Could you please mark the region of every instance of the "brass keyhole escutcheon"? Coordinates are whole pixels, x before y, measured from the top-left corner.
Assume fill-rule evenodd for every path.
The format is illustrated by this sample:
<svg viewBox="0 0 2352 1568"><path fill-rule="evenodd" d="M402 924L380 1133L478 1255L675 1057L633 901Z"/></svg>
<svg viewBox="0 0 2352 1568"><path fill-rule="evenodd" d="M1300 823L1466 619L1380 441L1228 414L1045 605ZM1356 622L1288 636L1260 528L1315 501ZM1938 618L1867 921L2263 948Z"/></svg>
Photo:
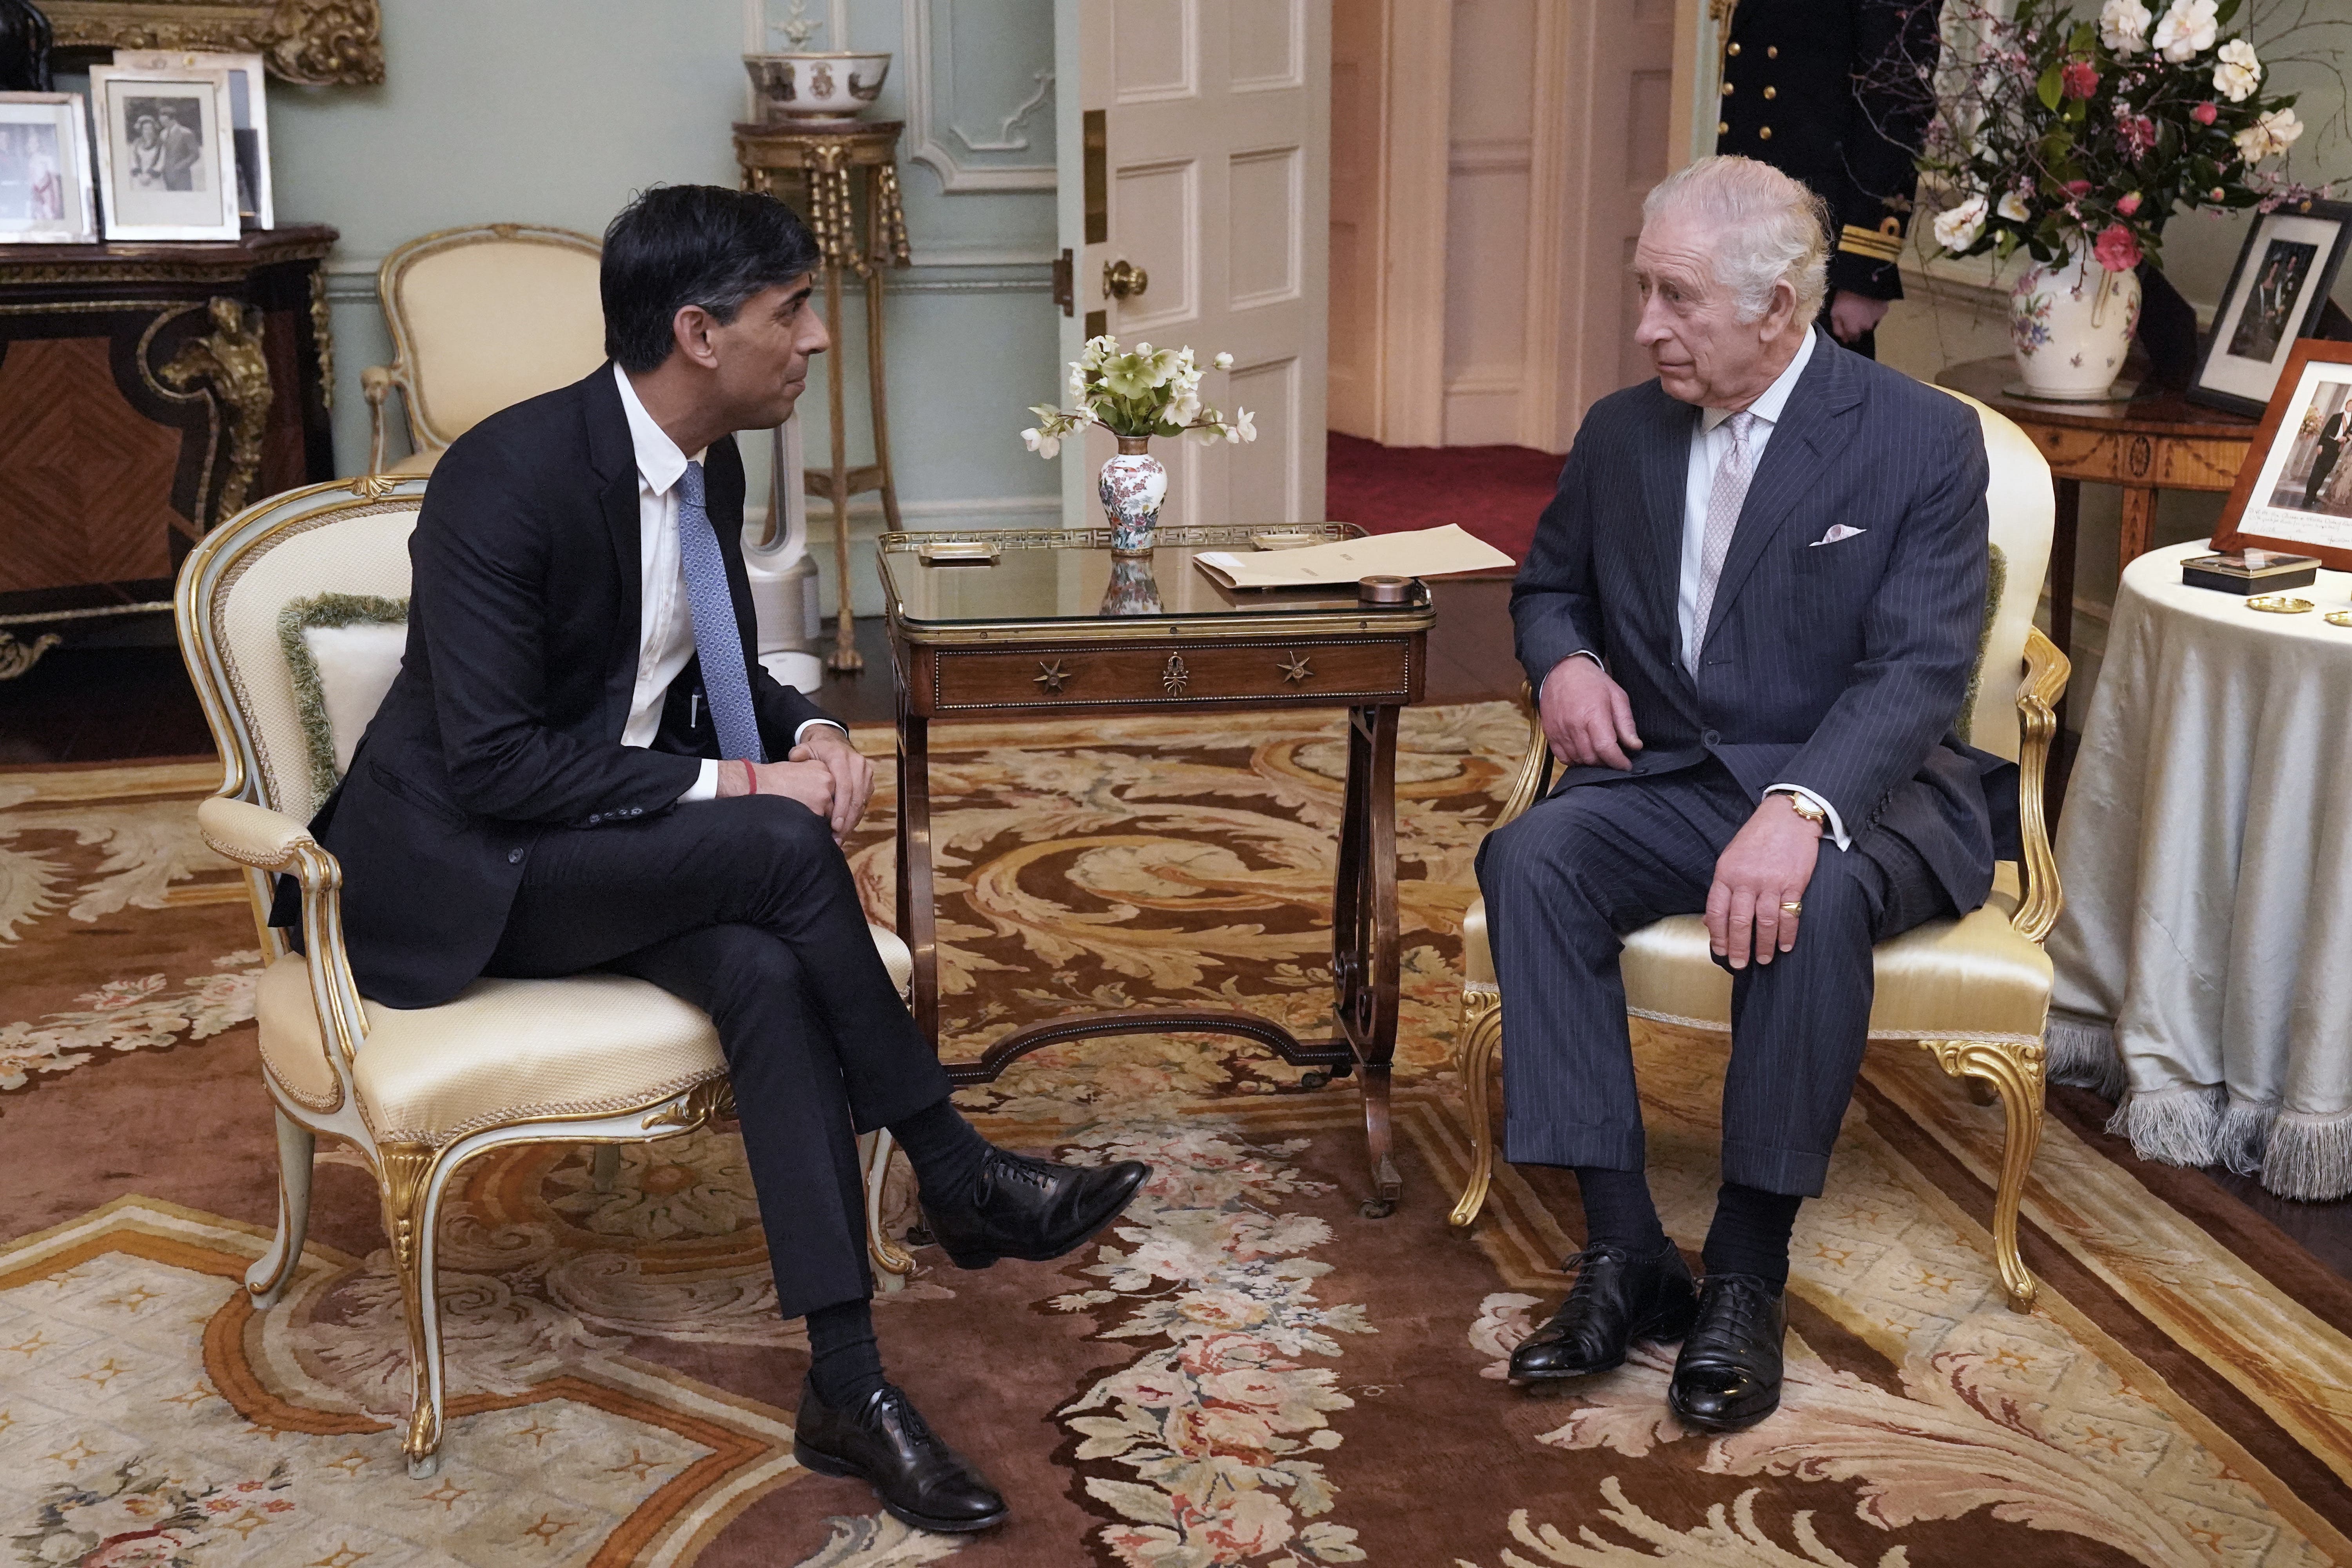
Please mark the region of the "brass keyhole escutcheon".
<svg viewBox="0 0 2352 1568"><path fill-rule="evenodd" d="M1112 298L1123 300L1142 295L1148 289L1149 273L1143 268L1135 267L1125 258L1112 262L1105 262L1102 283L1106 294Z"/></svg>

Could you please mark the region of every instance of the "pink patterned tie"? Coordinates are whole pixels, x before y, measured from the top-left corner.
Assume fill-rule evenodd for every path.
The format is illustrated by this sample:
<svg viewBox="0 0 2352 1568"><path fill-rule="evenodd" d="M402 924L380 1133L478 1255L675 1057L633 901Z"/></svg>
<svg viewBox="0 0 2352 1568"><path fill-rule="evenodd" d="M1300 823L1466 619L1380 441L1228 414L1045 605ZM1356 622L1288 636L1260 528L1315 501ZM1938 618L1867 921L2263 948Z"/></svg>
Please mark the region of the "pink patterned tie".
<svg viewBox="0 0 2352 1568"><path fill-rule="evenodd" d="M1710 492L1702 552L1702 574L1696 598L1686 663L1695 671L1705 640L1718 582L1750 482L1752 468L1748 439L1757 416L1750 411L1739 411L1727 417L1732 444L1716 469Z"/></svg>

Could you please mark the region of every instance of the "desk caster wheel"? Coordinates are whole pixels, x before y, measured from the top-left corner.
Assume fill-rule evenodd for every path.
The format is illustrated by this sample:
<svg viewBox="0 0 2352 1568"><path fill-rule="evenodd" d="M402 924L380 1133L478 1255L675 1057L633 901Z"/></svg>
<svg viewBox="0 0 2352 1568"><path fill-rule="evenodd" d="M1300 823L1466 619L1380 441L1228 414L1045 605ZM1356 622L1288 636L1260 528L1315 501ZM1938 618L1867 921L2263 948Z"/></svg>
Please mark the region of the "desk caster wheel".
<svg viewBox="0 0 2352 1568"><path fill-rule="evenodd" d="M1302 1089L1308 1090L1318 1090L1327 1087L1331 1080L1329 1073L1318 1068L1306 1071L1299 1081Z"/></svg>
<svg viewBox="0 0 2352 1568"><path fill-rule="evenodd" d="M1368 1219L1382 1219L1391 1216L1397 1206L1396 1200L1384 1197L1374 1197L1364 1200L1360 1206L1360 1216Z"/></svg>

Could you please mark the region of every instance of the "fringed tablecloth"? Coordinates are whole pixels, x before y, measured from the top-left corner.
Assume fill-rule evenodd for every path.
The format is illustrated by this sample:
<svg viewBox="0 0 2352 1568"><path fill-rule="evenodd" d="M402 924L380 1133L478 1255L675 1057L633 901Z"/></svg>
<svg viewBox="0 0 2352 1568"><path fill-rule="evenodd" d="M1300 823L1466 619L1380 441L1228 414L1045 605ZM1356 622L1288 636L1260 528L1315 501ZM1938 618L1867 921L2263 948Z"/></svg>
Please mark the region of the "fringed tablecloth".
<svg viewBox="0 0 2352 1568"><path fill-rule="evenodd" d="M2318 606L2305 615L2261 614L2235 595L2181 585L2179 563L2209 545L2159 549L2129 563L2117 594L2103 669L2064 803L2056 850L2067 904L2047 946L2057 970L2050 1039L2053 1079L2095 1088L2121 1100L2113 1124L2144 1157L2186 1165L2226 1164L2285 1197L2328 1200L2352 1194L2352 632L2322 618L2347 606L2352 574L2322 572L2315 585L2291 592Z"/></svg>

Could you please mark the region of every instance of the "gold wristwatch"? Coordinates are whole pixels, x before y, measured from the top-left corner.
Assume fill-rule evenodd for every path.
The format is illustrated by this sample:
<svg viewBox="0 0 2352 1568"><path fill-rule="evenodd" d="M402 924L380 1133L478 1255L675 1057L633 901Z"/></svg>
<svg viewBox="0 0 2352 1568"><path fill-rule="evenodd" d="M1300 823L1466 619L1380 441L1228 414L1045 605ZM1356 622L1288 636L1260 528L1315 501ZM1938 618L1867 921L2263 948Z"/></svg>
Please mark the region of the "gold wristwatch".
<svg viewBox="0 0 2352 1568"><path fill-rule="evenodd" d="M1823 832L1827 833L1827 813L1820 804L1803 795L1786 790L1772 792L1781 794L1798 816L1810 822Z"/></svg>

